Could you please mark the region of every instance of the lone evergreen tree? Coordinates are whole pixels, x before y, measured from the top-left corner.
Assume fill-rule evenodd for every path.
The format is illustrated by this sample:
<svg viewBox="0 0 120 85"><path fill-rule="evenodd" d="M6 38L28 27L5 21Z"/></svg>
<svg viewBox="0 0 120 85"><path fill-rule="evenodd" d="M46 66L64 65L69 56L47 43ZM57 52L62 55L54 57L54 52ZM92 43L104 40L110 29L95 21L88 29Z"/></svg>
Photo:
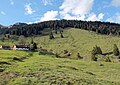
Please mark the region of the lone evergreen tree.
<svg viewBox="0 0 120 85"><path fill-rule="evenodd" d="M33 46L34 47L32 48L37 49L37 45L34 41Z"/></svg>
<svg viewBox="0 0 120 85"><path fill-rule="evenodd" d="M98 54L102 54L102 51L100 47L97 47L97 50Z"/></svg>
<svg viewBox="0 0 120 85"><path fill-rule="evenodd" d="M51 32L49 36L49 39L53 39L54 37L52 31Z"/></svg>
<svg viewBox="0 0 120 85"><path fill-rule="evenodd" d="M98 49L97 44L94 48L93 46L92 54L94 55L98 54Z"/></svg>
<svg viewBox="0 0 120 85"><path fill-rule="evenodd" d="M114 44L113 50L113 54L116 56L120 55L119 54L119 50L116 44Z"/></svg>
<svg viewBox="0 0 120 85"><path fill-rule="evenodd" d="M98 54L102 54L102 52L101 48L96 45L97 46L93 47L92 54L94 55Z"/></svg>
<svg viewBox="0 0 120 85"><path fill-rule="evenodd" d="M35 43L34 42L32 37L31 40L31 44Z"/></svg>
<svg viewBox="0 0 120 85"><path fill-rule="evenodd" d="M9 38L10 38L10 35L6 36Z"/></svg>
<svg viewBox="0 0 120 85"><path fill-rule="evenodd" d="M80 53L77 53L77 55L78 59L82 59L83 57L80 56Z"/></svg>
<svg viewBox="0 0 120 85"><path fill-rule="evenodd" d="M33 40L32 38L30 46L30 50L31 50L35 51L33 50L37 49L37 45Z"/></svg>
<svg viewBox="0 0 120 85"><path fill-rule="evenodd" d="M65 38L64 37L62 33L61 31L60 35L61 33L61 38Z"/></svg>

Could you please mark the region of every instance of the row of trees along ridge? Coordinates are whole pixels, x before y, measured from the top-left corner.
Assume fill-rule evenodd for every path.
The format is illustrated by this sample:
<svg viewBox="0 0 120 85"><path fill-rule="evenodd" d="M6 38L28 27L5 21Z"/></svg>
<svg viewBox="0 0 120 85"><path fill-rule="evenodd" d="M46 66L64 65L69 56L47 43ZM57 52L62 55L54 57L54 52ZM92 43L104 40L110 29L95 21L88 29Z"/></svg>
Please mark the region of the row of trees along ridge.
<svg viewBox="0 0 120 85"><path fill-rule="evenodd" d="M86 21L74 20L66 20L62 19L64 20L59 20L47 21L34 24L27 24L23 23L15 24L8 28L9 27L4 27L0 28L0 34L7 34L16 35L20 36L18 35L23 35L27 37L28 36L35 35L39 35L43 33L41 32L45 29L49 29L48 28L52 30L57 30L55 31L62 29L69 28L67 27L72 28L77 28L86 30L90 31L94 31L98 33L110 35L108 34L119 35L120 35L120 24L113 23L107 22L93 21L95 22L90 21Z"/></svg>

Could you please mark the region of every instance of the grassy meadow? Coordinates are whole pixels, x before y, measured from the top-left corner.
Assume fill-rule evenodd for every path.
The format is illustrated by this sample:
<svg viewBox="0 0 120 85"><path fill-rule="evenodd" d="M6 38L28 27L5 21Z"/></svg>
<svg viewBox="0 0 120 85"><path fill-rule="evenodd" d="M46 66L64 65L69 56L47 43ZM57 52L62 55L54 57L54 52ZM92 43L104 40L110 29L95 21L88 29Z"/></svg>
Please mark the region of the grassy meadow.
<svg viewBox="0 0 120 85"><path fill-rule="evenodd" d="M36 52L32 54L34 55L29 56L25 59L23 61L10 61L12 62L6 61L10 63L10 65L4 64L6 65L1 64L1 68L5 66L7 66L6 67L5 71L0 73L0 84L3 85L119 85L120 83L120 66L119 68L120 63L115 63L107 62L109 63L103 62L94 62L88 61L88 62L81 60L75 60L63 58L55 58L54 56L44 55L38 55L38 53ZM6 57L7 58L10 60L12 60L12 57L11 59L8 57L7 56L16 56L16 54L13 54L11 51ZM19 54L24 53L24 56L25 56L29 55L27 53L19 51L20 52L16 51L18 55ZM23 55L20 55L19 58L22 57L23 57ZM4 50L3 53L5 52ZM6 52L8 52L7 50ZM26 53L27 55L25 55ZM1 63L1 59L0 61ZM100 65L101 64L103 65Z"/></svg>
<svg viewBox="0 0 120 85"><path fill-rule="evenodd" d="M65 29L63 33L64 38L60 38L60 34L54 34L55 39L50 40L48 35L44 36L34 36L33 38L34 40L37 44L38 48L41 47L48 50L48 51L52 50L53 53L56 53L60 55L60 56L64 56L65 55L63 52L64 50L68 50L71 54L69 58L57 58L53 55L44 55L40 54L40 56L38 52L17 51L13 50L0 50L0 85L120 85L120 66L119 59L115 56L113 54L109 54L109 52L112 52L114 44L118 44L117 45L120 50L120 37L114 36L110 36L97 34L93 32L89 32L84 30L79 29L75 29L71 28L73 29ZM95 45L96 45L100 46L103 52L103 53L107 54L108 52L108 55L97 55L101 60L96 62L92 61L90 61L90 55L92 50ZM112 58L112 62L104 62L103 63L102 58L106 56L110 56L108 57ZM18 39L19 41L13 41L9 42L10 44L6 44L8 43L8 41L4 42L0 42L1 44L4 43L5 45L11 45L15 43L19 43L20 42L21 39ZM22 38L23 42L27 44L31 41L31 37L27 37L23 39L23 36ZM82 57L84 57L83 61L82 59L77 60L77 55L78 51Z"/></svg>
<svg viewBox="0 0 120 85"><path fill-rule="evenodd" d="M33 38L34 42L36 42L38 48L42 47L43 49L47 49L48 51L52 50L54 54L55 53L56 53L62 56L64 56L64 55L63 51L66 50L70 53L71 53L71 54L70 58L77 59L77 53L81 53L79 54L84 57L87 60L89 60L89 56L91 55L91 52L94 46L95 48L96 44L98 46L100 46L103 52L103 54L106 54L113 51L113 45L116 44L117 44L117 45L120 50L120 37L116 36L108 35L104 35L98 34L94 32L91 32L84 30L72 28L67 28L69 29L65 29L63 33L64 38L62 38L61 39L60 34L58 30L58 34L53 33L53 34L55 38L55 39L50 40L49 37L49 35L41 36L37 35L33 37L25 37L22 36L18 38L15 40L11 39L13 40L8 40L4 42L1 42L0 40L0 44L6 45L10 45L11 46L15 43L17 44L22 43L27 45L30 44L31 40L31 38ZM47 34L49 30L45 30L44 33ZM114 55L109 55L112 56Z"/></svg>
<svg viewBox="0 0 120 85"><path fill-rule="evenodd" d="M50 40L49 37L49 35L43 36L37 36L33 37L34 41L38 44L38 48L41 47L48 50L48 51L52 50L54 54L55 53L56 53L60 55L60 56L64 56L64 55L63 51L66 50L70 53L71 53L71 56L68 58L77 59L77 53L80 53L81 56L84 57L85 60L90 60L91 52L93 48L95 45L100 46L103 52L103 54L106 54L113 51L113 45L116 44L117 44L117 45L120 50L120 37L109 35L105 35L97 34L94 32L90 32L85 30L70 28L72 29L65 29L63 33L64 38L62 38L60 37L60 33L56 34L54 32L54 35L55 39ZM25 39L26 44L27 43L31 41L31 38L29 37ZM107 55L113 57L115 56L112 55Z"/></svg>

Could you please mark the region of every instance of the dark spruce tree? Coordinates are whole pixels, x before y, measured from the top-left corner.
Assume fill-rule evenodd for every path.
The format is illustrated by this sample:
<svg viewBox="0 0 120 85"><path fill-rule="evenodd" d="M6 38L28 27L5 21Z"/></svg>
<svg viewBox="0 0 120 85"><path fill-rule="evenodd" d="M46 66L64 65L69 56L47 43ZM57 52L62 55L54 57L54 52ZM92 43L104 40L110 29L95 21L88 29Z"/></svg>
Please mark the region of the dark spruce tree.
<svg viewBox="0 0 120 85"><path fill-rule="evenodd" d="M35 43L34 42L32 37L31 40L31 44Z"/></svg>
<svg viewBox="0 0 120 85"><path fill-rule="evenodd" d="M33 46L34 51L36 48L37 50L37 45L34 41Z"/></svg>
<svg viewBox="0 0 120 85"><path fill-rule="evenodd" d="M116 56L120 55L119 54L119 50L116 44L114 44L113 50L113 54Z"/></svg>
<svg viewBox="0 0 120 85"><path fill-rule="evenodd" d="M93 47L93 49L91 53L92 55L96 55L97 51L96 47Z"/></svg>
<svg viewBox="0 0 120 85"><path fill-rule="evenodd" d="M100 47L97 47L97 52L98 54L102 54L102 51Z"/></svg>
<svg viewBox="0 0 120 85"><path fill-rule="evenodd" d="M102 54L102 52L101 48L96 45L97 46L93 47L92 54L94 55L98 54Z"/></svg>
<svg viewBox="0 0 120 85"><path fill-rule="evenodd" d="M35 51L37 49L37 45L33 40L32 38L30 45L30 49L31 51Z"/></svg>
<svg viewBox="0 0 120 85"><path fill-rule="evenodd" d="M51 31L49 35L49 39L54 39L54 37L52 31Z"/></svg>
<svg viewBox="0 0 120 85"><path fill-rule="evenodd" d="M80 56L80 53L77 53L77 57L78 59L82 59L83 57Z"/></svg>
<svg viewBox="0 0 120 85"><path fill-rule="evenodd" d="M62 31L60 34L62 39L63 37L64 39L63 33L62 35Z"/></svg>

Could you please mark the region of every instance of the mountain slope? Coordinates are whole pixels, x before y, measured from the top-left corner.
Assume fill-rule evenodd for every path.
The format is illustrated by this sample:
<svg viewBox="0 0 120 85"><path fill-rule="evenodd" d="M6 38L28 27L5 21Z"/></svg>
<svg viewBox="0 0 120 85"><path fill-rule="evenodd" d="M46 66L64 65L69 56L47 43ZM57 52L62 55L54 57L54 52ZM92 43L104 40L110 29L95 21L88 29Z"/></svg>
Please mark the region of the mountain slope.
<svg viewBox="0 0 120 85"><path fill-rule="evenodd" d="M26 58L23 62L16 61L15 63L10 65L4 72L0 73L0 82L1 84L10 85L51 85L49 84L56 85L56 84L59 85L59 84L66 85L81 85L79 84L86 85L119 85L120 83L120 66L119 68L120 63L107 63L93 62L89 62L78 60L64 59L54 58L50 56L46 55L38 55L38 53L34 53L33 56L30 56ZM12 53L8 55L10 56L14 55ZM20 50L19 52L16 52L19 54ZM102 67L101 65L102 63Z"/></svg>
<svg viewBox="0 0 120 85"><path fill-rule="evenodd" d="M91 54L91 52L94 46L96 45L100 46L103 52L103 53L107 53L113 51L113 45L116 44L117 44L117 45L120 50L120 42L119 44L120 40L119 37L110 35L103 35L97 34L93 32L90 32L85 30L70 28L72 29L68 29L64 30L63 34L64 38L61 38L59 33L57 34L54 33L54 35L55 39L50 40L49 37L50 36L34 37L34 40L37 44L38 42L38 47L41 47L45 49L50 50L52 49L54 53L59 53L57 54L63 55L63 51L66 50L68 50L71 54L71 58L77 58L77 56L76 56L78 52L79 52L81 56L88 58ZM26 41L28 40L28 41L31 39L27 38Z"/></svg>
<svg viewBox="0 0 120 85"><path fill-rule="evenodd" d="M2 70L1 69L6 69L2 72L0 72L0 80L0 84L7 85L50 85L48 84L57 85L55 84L60 85L60 84L65 85L81 85L79 84L86 85L119 85L120 83L120 67L120 63L112 60L112 62L103 62L101 61L97 62L93 62L89 61L92 48L96 45L100 46L103 52L103 53L107 53L111 52L113 48L113 44L117 44L118 48L120 48L120 41L119 37L115 36L96 34L95 32L91 32L84 30L72 28L67 29L63 30L63 34L64 38L60 38L60 33L57 34L53 33L53 34L55 38L51 40L49 39L49 35L41 36L33 36L34 42L38 43L38 47L42 47L42 48L52 52L57 53L61 56L64 56L64 50L66 50L72 54L67 58L71 58L73 59L61 58L55 58L55 56L45 55L41 55L40 56L38 52L31 53L23 51L12 51L1 50L0 52L0 71ZM24 37L23 39L19 38L19 41L14 42L17 43L21 40L25 40L27 44L31 41L31 37ZM78 60L76 55L77 55L78 51L83 58L84 56L84 60ZM111 56L113 58L117 57L112 54L106 56ZM105 57L104 54L100 56ZM119 59L115 59L118 60L119 62Z"/></svg>

